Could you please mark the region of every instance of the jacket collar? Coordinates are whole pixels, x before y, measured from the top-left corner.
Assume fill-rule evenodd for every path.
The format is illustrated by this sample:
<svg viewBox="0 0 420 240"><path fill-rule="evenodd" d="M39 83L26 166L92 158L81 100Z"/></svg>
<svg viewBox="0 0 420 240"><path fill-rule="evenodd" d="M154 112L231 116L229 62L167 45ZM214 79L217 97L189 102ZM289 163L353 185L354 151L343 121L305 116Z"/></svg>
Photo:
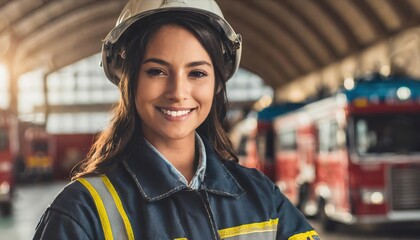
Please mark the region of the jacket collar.
<svg viewBox="0 0 420 240"><path fill-rule="evenodd" d="M168 165L162 157L150 148L144 139L139 139L139 145L123 162L126 169L129 172L142 196L148 201L156 201L167 197L181 190L189 187L181 180L177 174L170 170ZM231 174L225 167L214 151L212 146L206 138L202 137L207 155L207 165L204 180L199 189L215 194L238 198L245 192Z"/></svg>

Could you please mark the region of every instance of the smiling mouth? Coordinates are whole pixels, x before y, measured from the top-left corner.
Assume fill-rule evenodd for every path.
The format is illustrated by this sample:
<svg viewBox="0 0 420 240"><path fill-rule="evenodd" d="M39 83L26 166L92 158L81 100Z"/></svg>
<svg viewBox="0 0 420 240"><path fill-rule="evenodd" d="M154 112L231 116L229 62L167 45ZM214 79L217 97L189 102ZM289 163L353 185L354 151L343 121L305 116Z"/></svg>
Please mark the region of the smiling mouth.
<svg viewBox="0 0 420 240"><path fill-rule="evenodd" d="M161 108L158 108L160 112L161 111L164 114L168 116L177 117L188 115L193 109L178 110L178 111Z"/></svg>

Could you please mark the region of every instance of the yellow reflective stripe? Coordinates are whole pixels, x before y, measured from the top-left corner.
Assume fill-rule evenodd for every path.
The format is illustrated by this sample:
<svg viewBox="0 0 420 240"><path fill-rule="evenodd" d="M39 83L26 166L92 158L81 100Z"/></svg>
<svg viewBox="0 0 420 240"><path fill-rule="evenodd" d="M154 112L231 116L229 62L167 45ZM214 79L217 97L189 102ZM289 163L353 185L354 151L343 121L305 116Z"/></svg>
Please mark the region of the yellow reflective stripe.
<svg viewBox="0 0 420 240"><path fill-rule="evenodd" d="M127 234L129 240L134 240L134 236L131 224L126 213L124 209L121 201L114 187L110 181L106 176L102 176L101 178L111 195L114 200L116 206L123 220Z"/></svg>
<svg viewBox="0 0 420 240"><path fill-rule="evenodd" d="M260 232L275 231L277 228L278 223L278 219L271 219L271 220L263 222L247 224L242 225L234 227L223 229L218 231L221 238L227 238L245 234L255 233Z"/></svg>
<svg viewBox="0 0 420 240"><path fill-rule="evenodd" d="M176 240L189 240L186 238L175 238L177 239L173 239Z"/></svg>
<svg viewBox="0 0 420 240"><path fill-rule="evenodd" d="M318 238L318 235L316 231L312 230L310 231L309 231L302 233L296 234L292 236L287 240L307 240L309 236L309 239L315 239L312 237L317 236Z"/></svg>
<svg viewBox="0 0 420 240"><path fill-rule="evenodd" d="M84 185L91 195L97 208L101 224L104 232L104 236L106 240L113 240L113 235L110 223L103 203L100 196L99 195L95 189L86 179L80 178L79 177L78 181Z"/></svg>

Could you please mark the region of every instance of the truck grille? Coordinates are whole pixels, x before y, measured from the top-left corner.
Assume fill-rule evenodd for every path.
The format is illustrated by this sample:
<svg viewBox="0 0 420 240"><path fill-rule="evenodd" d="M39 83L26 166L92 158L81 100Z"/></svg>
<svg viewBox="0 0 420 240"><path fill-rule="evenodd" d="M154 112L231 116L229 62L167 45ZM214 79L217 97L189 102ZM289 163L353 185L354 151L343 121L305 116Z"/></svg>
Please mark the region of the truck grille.
<svg viewBox="0 0 420 240"><path fill-rule="evenodd" d="M392 210L420 210L420 166L414 166L416 167L404 168L391 168L391 186Z"/></svg>

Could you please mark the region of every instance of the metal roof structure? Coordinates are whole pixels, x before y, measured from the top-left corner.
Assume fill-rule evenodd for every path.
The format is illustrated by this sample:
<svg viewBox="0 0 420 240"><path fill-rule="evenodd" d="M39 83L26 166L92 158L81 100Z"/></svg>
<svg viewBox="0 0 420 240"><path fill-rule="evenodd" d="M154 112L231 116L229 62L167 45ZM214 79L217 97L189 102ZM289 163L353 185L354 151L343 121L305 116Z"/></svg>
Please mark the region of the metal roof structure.
<svg viewBox="0 0 420 240"><path fill-rule="evenodd" d="M317 70L396 34L411 27L420 25L420 0L245 0L217 0L226 18L238 33L242 34L244 41L243 55L241 66L261 76L271 86L278 87L300 76ZM120 0L0 0L0 61L6 61L14 76L38 68L42 68L49 73L100 51L101 40L114 25L121 10L127 1Z"/></svg>

